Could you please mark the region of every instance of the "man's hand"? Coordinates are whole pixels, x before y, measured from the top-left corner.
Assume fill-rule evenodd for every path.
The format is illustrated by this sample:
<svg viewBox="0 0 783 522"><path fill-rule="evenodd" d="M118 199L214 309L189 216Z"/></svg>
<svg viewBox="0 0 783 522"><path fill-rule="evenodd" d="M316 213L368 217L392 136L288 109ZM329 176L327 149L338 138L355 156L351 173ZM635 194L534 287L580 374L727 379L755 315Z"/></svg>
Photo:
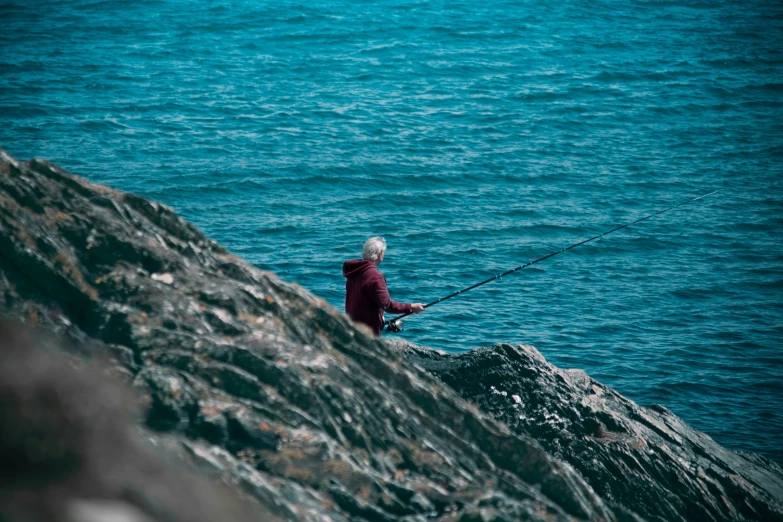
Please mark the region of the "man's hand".
<svg viewBox="0 0 783 522"><path fill-rule="evenodd" d="M411 311L416 314L420 313L425 310L425 305L422 303L415 303L411 304Z"/></svg>

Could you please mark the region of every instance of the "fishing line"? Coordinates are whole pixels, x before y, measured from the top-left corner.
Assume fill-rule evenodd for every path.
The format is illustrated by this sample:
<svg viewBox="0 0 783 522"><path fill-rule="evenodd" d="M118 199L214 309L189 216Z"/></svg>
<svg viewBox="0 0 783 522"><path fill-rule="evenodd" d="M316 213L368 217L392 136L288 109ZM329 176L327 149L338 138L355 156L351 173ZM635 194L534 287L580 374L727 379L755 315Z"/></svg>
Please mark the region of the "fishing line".
<svg viewBox="0 0 783 522"><path fill-rule="evenodd" d="M424 305L425 309L479 287L483 285L500 279L506 276L577 247L613 233L682 206L704 198L721 191L722 188L659 211L608 231L551 253L519 266L457 291ZM384 322L387 332L398 332L403 330L401 319L412 314L414 312L408 312Z"/></svg>

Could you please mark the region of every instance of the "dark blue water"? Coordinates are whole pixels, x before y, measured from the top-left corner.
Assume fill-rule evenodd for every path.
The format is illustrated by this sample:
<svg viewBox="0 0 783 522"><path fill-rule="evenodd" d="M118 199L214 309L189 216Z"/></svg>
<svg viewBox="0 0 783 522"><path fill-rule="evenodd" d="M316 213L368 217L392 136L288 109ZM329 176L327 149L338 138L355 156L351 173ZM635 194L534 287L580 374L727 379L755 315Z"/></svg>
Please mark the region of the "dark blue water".
<svg viewBox="0 0 783 522"><path fill-rule="evenodd" d="M343 298L342 261L357 256L367 236L382 234L390 246L383 267L394 298L427 302L456 289L645 214L719 187L724 192L548 261L407 320L405 339L452 352L503 341L531 343L559 367L578 367L643 404L660 402L728 447L759 452L783 463L783 8L778 1L627 1L505 2L343 1L271 2L155 0L126 2L81 0L54 3L33 1L0 3L0 145L21 158L44 156L94 180L165 202L243 258L301 284L339 308Z"/></svg>

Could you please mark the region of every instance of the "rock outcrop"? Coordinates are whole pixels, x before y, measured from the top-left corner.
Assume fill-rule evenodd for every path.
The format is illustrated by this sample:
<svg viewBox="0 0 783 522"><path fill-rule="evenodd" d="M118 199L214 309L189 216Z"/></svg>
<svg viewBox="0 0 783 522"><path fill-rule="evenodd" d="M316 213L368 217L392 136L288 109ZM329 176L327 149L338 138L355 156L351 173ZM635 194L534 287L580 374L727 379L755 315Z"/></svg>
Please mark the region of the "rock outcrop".
<svg viewBox="0 0 783 522"><path fill-rule="evenodd" d="M132 385L144 412L140 429L144 437L196 464L207 475L221 479L255 501L257 520L386 521L643 520L783 520L783 471L761 457L727 451L661 407L642 408L577 371L563 371L549 365L533 348L503 345L462 355L449 355L399 343L383 343L318 298L236 258L163 205L88 182L45 161L19 162L0 150L0 313L59 335L79 365L94 357L111 358L114 378ZM140 520L201 520L176 513L176 504L159 504L128 492L121 496ZM85 470L78 464L92 461L97 481L108 451L62 470L65 485ZM18 443L35 424L9 415L6 422ZM117 498L117 489L96 489L92 508ZM46 498L47 484L34 483L24 498ZM115 430L101 428L95 437L114 437ZM127 480L141 481L129 464ZM88 387L101 405L102 390ZM82 490L65 488L57 499ZM136 452L120 451L124 463ZM0 372L0 387L12 378ZM51 398L68 392L52 388ZM61 421L41 424L49 431ZM0 350L5 351L8 340L0 337ZM90 404L85 392L77 399Z"/></svg>
<svg viewBox="0 0 783 522"><path fill-rule="evenodd" d="M481 410L501 421L516 433L533 437L553 455L573 465L605 501L628 509L652 521L713 521L736 520L783 521L783 471L775 464L760 456L727 450L706 435L689 427L663 406L641 407L578 370L561 370L546 362L534 347L502 345L458 355L445 354L398 341L390 343L407 354L408 358L440 378Z"/></svg>
<svg viewBox="0 0 783 522"><path fill-rule="evenodd" d="M111 353L122 374L136 389L148 411L145 422L153 439L174 440L203 468L242 488L259 503L263 512L283 520L462 520L615 520L616 514L570 466L551 456L532 437L515 435L459 398L457 394L313 295L237 259L163 205L87 182L45 161L20 162L0 152L0 309L7 315L60 334L83 355Z"/></svg>

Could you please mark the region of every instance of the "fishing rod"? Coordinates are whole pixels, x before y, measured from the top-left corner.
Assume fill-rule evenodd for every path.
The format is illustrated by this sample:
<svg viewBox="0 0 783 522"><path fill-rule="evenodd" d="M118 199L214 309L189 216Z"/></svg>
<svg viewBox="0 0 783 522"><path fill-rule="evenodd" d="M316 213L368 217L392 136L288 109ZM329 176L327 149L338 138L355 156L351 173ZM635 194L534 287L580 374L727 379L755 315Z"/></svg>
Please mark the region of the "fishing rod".
<svg viewBox="0 0 783 522"><path fill-rule="evenodd" d="M659 211L608 231L577 243L571 245L558 251L553 252L524 264L457 291L424 305L425 309L479 287L483 285L499 279L540 262L582 245L613 233L669 211L701 199L721 191L723 189L719 189ZM412 314L414 312L408 312L385 322L387 332L400 332L404 328L401 319Z"/></svg>

